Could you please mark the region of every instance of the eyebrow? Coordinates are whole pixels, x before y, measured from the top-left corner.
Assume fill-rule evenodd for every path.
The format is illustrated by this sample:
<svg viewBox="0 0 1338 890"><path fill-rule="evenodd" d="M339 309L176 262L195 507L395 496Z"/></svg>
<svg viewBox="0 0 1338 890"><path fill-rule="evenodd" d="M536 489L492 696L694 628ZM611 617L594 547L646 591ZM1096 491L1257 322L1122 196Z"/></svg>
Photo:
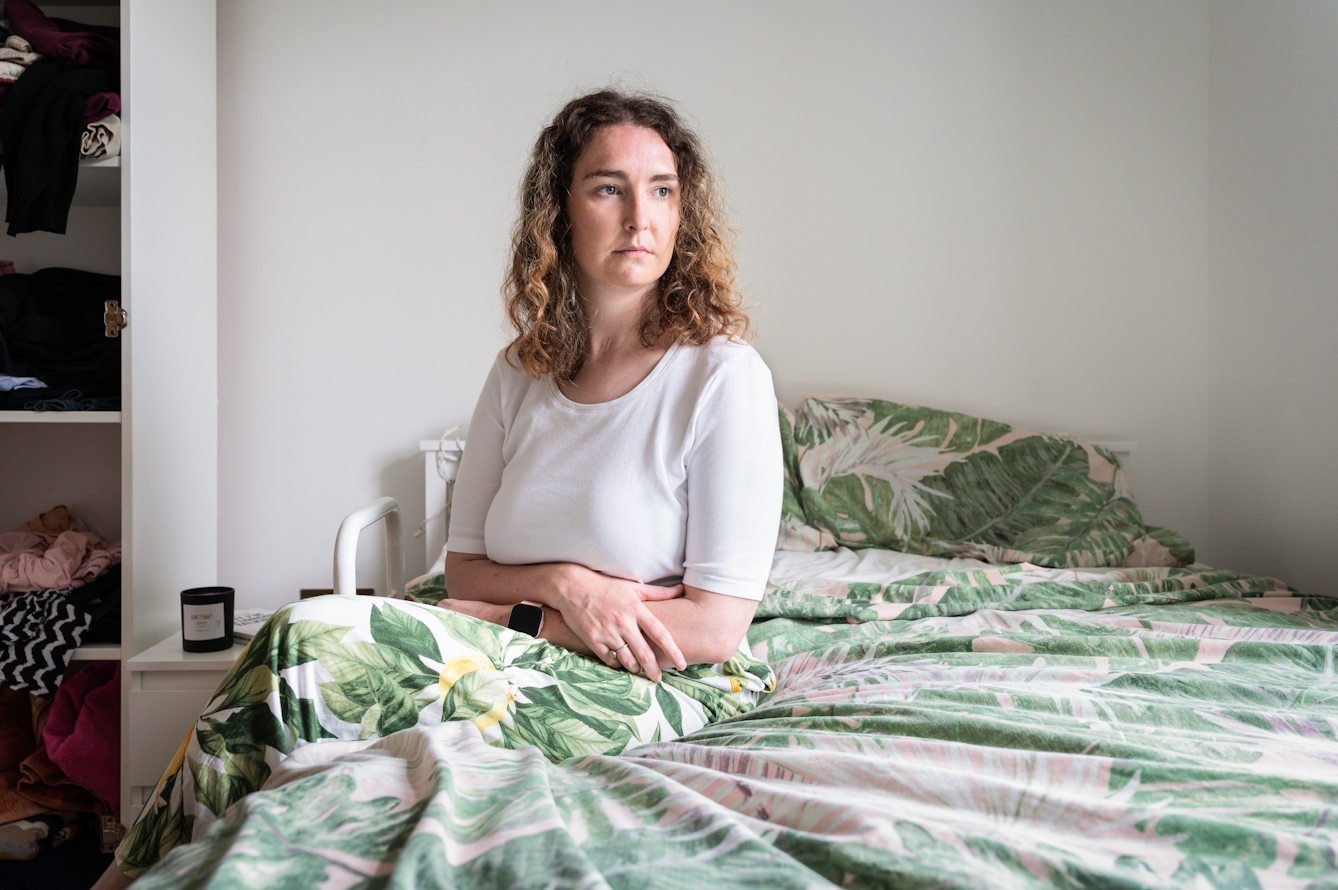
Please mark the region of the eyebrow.
<svg viewBox="0 0 1338 890"><path fill-rule="evenodd" d="M613 169L600 169L592 172L586 175L585 179L596 178L618 178L627 179L629 178L624 171ZM657 174L650 178L650 182L671 181L678 181L677 174Z"/></svg>

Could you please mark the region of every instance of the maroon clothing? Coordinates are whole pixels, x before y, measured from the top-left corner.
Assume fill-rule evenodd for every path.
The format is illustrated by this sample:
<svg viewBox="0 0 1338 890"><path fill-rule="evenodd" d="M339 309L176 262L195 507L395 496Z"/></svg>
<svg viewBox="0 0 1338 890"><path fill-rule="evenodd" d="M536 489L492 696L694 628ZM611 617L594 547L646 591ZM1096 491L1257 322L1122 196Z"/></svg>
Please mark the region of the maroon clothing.
<svg viewBox="0 0 1338 890"><path fill-rule="evenodd" d="M5 0L5 12L15 33L27 40L32 46L34 51L70 67L88 67L120 72L119 28L89 25L47 16L28 0Z"/></svg>
<svg viewBox="0 0 1338 890"><path fill-rule="evenodd" d="M85 106L83 121L85 127L102 120L111 115L121 113L121 98L116 92L100 92L89 97Z"/></svg>

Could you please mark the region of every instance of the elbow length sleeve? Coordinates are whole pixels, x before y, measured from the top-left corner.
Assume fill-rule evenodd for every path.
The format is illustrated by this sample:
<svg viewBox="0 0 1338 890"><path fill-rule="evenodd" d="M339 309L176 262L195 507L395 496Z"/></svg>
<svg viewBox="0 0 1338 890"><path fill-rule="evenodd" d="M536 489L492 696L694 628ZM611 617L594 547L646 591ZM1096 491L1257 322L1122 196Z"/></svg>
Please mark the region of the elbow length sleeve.
<svg viewBox="0 0 1338 890"><path fill-rule="evenodd" d="M769 368L751 349L747 358L735 360L721 369L698 405L688 463L688 514L685 547L684 584L712 592L754 600L762 599L778 533L783 487L783 471L776 398Z"/></svg>
<svg viewBox="0 0 1338 890"><path fill-rule="evenodd" d="M501 403L502 389L499 368L495 363L487 378L473 414L451 501L451 511L446 548L449 552L483 554L487 552L484 530L488 511L499 488L505 464L502 451L505 434Z"/></svg>

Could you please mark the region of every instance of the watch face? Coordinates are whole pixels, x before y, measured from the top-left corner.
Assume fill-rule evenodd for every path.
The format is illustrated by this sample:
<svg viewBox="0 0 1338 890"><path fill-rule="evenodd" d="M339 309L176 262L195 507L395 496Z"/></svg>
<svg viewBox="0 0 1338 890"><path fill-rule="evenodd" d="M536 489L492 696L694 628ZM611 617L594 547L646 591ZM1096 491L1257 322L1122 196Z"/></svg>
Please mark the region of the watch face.
<svg viewBox="0 0 1338 890"><path fill-rule="evenodd" d="M537 636L542 624L543 614L541 607L525 604L517 604L512 608L507 627L532 636Z"/></svg>

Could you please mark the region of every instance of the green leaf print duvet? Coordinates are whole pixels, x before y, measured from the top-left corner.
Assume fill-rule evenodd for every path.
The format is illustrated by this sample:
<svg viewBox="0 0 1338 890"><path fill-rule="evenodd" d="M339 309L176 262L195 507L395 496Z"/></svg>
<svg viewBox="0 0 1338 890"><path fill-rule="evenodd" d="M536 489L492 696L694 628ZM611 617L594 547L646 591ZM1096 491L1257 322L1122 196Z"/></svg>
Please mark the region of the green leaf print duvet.
<svg viewBox="0 0 1338 890"><path fill-rule="evenodd" d="M1143 522L1115 456L1067 437L1027 433L993 421L877 400L811 399L781 417L787 481L779 546L786 551L903 551L938 568L858 577L812 571L773 574L741 654L726 665L692 667L655 685L510 631L417 603L330 597L285 608L252 643L206 709L117 854L143 890L166 888L823 888L1338 888L1338 600L1304 595L1277 581L1198 566L1187 540ZM776 565L815 565L832 553L798 553ZM415 589L422 600L445 595L439 577Z"/></svg>
<svg viewBox="0 0 1338 890"><path fill-rule="evenodd" d="M1330 887L1338 879L1333 812L1338 803L1338 689L1333 680L1338 601L1303 596L1274 581L1195 567L1074 571L1023 565L924 574L881 585L775 578L749 637L753 655L707 677L655 685L627 676L590 683L590 666L454 614L411 603L325 598L293 607L238 663L118 853L128 866L163 859L136 887L767 887ZM763 690L767 663L775 670L775 688L752 709L733 688ZM377 639L396 626L394 645Z"/></svg>
<svg viewBox="0 0 1338 890"><path fill-rule="evenodd" d="M716 720L746 711L772 684L771 669L743 650L723 665L691 665L684 671L667 671L659 685L534 638L425 603L376 598L327 596L284 607L263 627L230 670L156 788L152 798L118 850L118 859L128 872L143 870L172 848L199 836L216 818L271 779L274 768L308 744L330 740L378 740L415 727L435 727L447 722L468 723L484 744L508 748L532 746L553 762L589 754L616 754L646 743L676 738ZM417 591L431 600L431 585Z"/></svg>

